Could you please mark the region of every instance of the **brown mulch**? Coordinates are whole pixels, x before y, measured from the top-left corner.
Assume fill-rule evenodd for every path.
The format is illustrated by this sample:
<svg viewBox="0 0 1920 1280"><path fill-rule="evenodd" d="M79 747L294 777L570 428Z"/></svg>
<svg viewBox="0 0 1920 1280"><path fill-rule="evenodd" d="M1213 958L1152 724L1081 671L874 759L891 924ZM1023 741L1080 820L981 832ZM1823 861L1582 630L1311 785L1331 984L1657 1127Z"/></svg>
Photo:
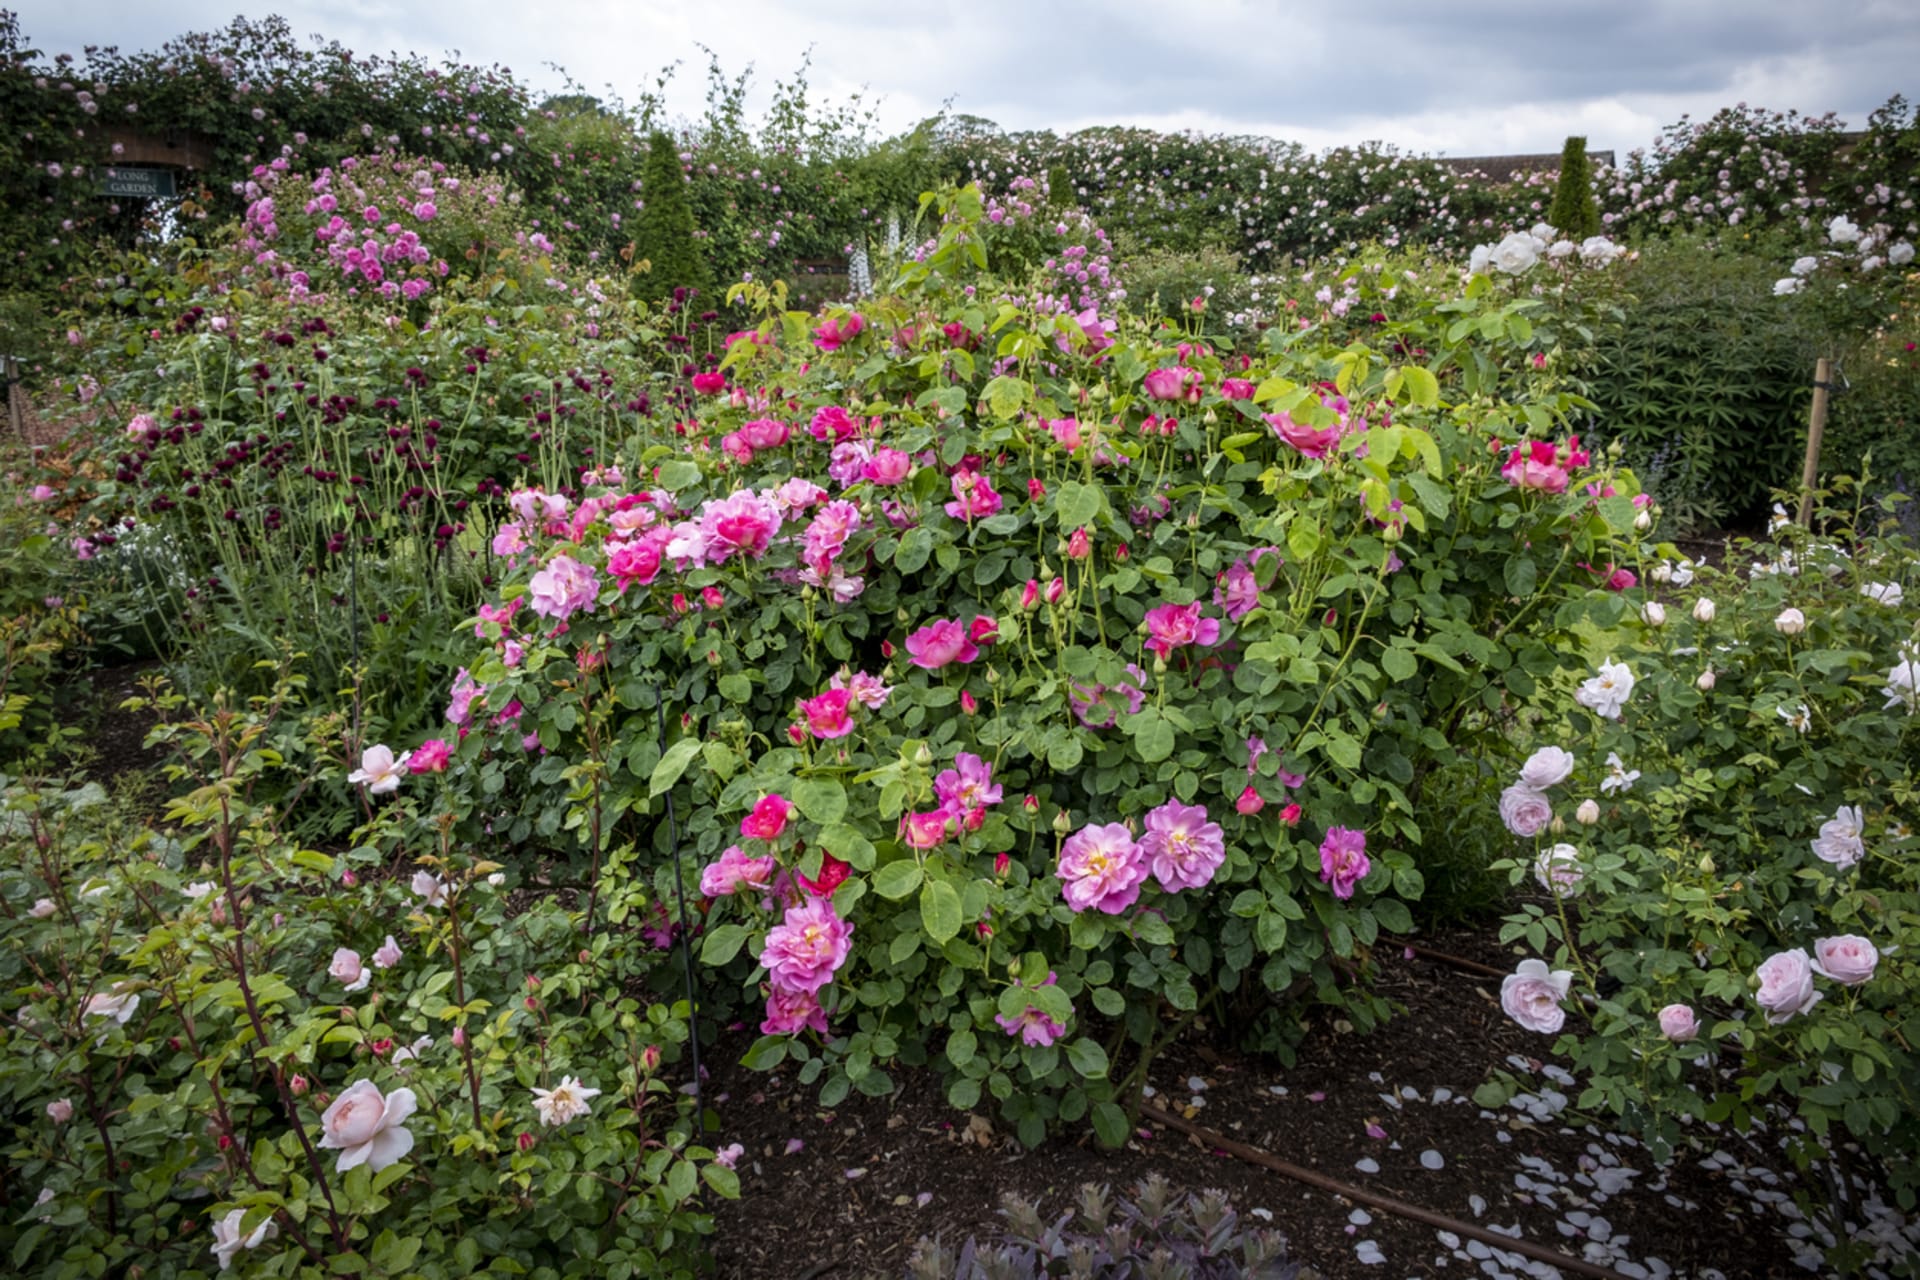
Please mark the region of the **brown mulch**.
<svg viewBox="0 0 1920 1280"><path fill-rule="evenodd" d="M1640 1263L1655 1255L1682 1276L1714 1268L1729 1279L1798 1274L1770 1216L1726 1175L1683 1159L1662 1172L1644 1149L1509 1109L1489 1118L1469 1096L1511 1054L1533 1072L1548 1039L1520 1030L1498 1009L1498 982L1395 949L1382 951L1378 991L1407 1010L1375 1035L1358 1035L1334 1015L1319 1016L1293 1067L1236 1052L1216 1037L1191 1036L1155 1066L1156 1100L1225 1135L1335 1178L1463 1220L1519 1227L1535 1245L1581 1249L1586 1231L1562 1224L1581 1209L1605 1220L1596 1235L1632 1238L1625 1255ZM1271 1224L1289 1236L1292 1256L1331 1278L1483 1273L1482 1255L1456 1254L1428 1227L1369 1210L1356 1220L1354 1203L1204 1147L1195 1138L1148 1125L1120 1152L1101 1151L1085 1134L1068 1128L1029 1152L986 1112L970 1116L948 1108L932 1072L897 1071L898 1092L882 1100L853 1095L831 1112L785 1068L769 1076L736 1065L752 1034L738 1029L709 1053L709 1091L723 1122L715 1143L741 1142L742 1198L719 1206L714 1248L721 1276L900 1275L917 1238L937 1235L952 1243L994 1231L1002 1192L1037 1197L1056 1219L1090 1180L1121 1190L1154 1171L1186 1190L1223 1188L1251 1226ZM1462 932L1437 940L1439 948L1510 970L1514 959L1477 934ZM1639 1172L1629 1190L1596 1199L1585 1174L1604 1162L1598 1151ZM1515 1182L1523 1156L1546 1161L1565 1178L1562 1190L1545 1198ZM1784 1172L1784 1157L1747 1148L1730 1134L1711 1136L1731 1153ZM1362 1263L1356 1249L1374 1241L1385 1265ZM1444 1168L1423 1168L1421 1154L1440 1151ZM1366 1136L1369 1122L1387 1131L1384 1141ZM1357 1171L1363 1157L1378 1162L1378 1173ZM1381 1097L1406 1091L1397 1110Z"/></svg>

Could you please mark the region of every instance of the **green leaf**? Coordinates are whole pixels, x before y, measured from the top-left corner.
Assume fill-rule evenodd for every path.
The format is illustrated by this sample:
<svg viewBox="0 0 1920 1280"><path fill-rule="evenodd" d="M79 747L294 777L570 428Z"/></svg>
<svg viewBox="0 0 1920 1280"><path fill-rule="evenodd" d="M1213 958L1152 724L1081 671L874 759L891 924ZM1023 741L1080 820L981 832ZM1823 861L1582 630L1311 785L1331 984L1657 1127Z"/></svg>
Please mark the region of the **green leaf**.
<svg viewBox="0 0 1920 1280"><path fill-rule="evenodd" d="M823 825L837 823L845 816L847 809L847 796L841 784L834 779L806 778L795 782L790 797L806 818Z"/></svg>
<svg viewBox="0 0 1920 1280"><path fill-rule="evenodd" d="M1437 406L1439 397L1439 382L1433 373L1420 366L1405 366L1401 371L1404 375L1404 385L1414 403L1419 406L1430 408Z"/></svg>
<svg viewBox="0 0 1920 1280"><path fill-rule="evenodd" d="M1009 420L1017 414L1025 403L1032 389L1024 380L1007 375L1001 375L988 383L984 395L993 414L1002 421Z"/></svg>
<svg viewBox="0 0 1920 1280"><path fill-rule="evenodd" d="M738 954L750 935L744 926L728 922L713 929L706 936L701 949L701 957L704 963L717 966L726 964Z"/></svg>
<svg viewBox="0 0 1920 1280"><path fill-rule="evenodd" d="M717 1163L709 1163L701 1167L701 1177L714 1192L726 1199L737 1200L740 1194L740 1185L738 1175L735 1171Z"/></svg>
<svg viewBox="0 0 1920 1280"><path fill-rule="evenodd" d="M701 478L700 468L696 463L683 460L676 460L661 463L658 473L658 486L668 492L677 493L698 484Z"/></svg>
<svg viewBox="0 0 1920 1280"><path fill-rule="evenodd" d="M904 533L894 554L894 564L897 570L903 574L916 572L925 565L933 549L934 539L933 532L925 526L918 526Z"/></svg>
<svg viewBox="0 0 1920 1280"><path fill-rule="evenodd" d="M696 754L700 751L702 744L698 738L687 737L673 743L663 755L653 769L649 783L650 798L656 798L666 793L677 783Z"/></svg>
<svg viewBox="0 0 1920 1280"><path fill-rule="evenodd" d="M974 1058L977 1051L977 1038L971 1027L964 1027L950 1034L946 1046L946 1056L955 1068L963 1068Z"/></svg>
<svg viewBox="0 0 1920 1280"><path fill-rule="evenodd" d="M836 824L827 826L819 833L818 842L825 850L860 871L871 871L876 861L876 852L871 842L862 833L849 826Z"/></svg>
<svg viewBox="0 0 1920 1280"><path fill-rule="evenodd" d="M1505 583L1509 595L1524 598L1532 594L1536 588L1538 576L1538 566L1531 558L1524 556L1517 556L1508 561L1505 567Z"/></svg>
<svg viewBox="0 0 1920 1280"><path fill-rule="evenodd" d="M1107 1055L1102 1046L1092 1039L1083 1037L1074 1041L1067 1049L1067 1060L1081 1076L1090 1079L1104 1078L1108 1074L1109 1064Z"/></svg>
<svg viewBox="0 0 1920 1280"><path fill-rule="evenodd" d="M1071 530L1088 525L1098 515L1103 503L1103 492L1098 488L1079 481L1064 481L1056 494L1055 509L1056 518L1062 529Z"/></svg>
<svg viewBox="0 0 1920 1280"><path fill-rule="evenodd" d="M1129 1132L1126 1114L1120 1107L1111 1102L1095 1103L1091 1111L1092 1124L1097 1138L1102 1145L1110 1149L1118 1149L1125 1144Z"/></svg>
<svg viewBox="0 0 1920 1280"><path fill-rule="evenodd" d="M1417 672L1418 666L1417 659L1408 650L1397 648L1387 648L1381 655L1381 667L1392 680L1403 682L1412 679Z"/></svg>
<svg viewBox="0 0 1920 1280"><path fill-rule="evenodd" d="M963 922L963 914L960 896L954 886L943 880L934 879L927 882L922 889L920 900L922 923L927 934L938 944L943 944L957 935Z"/></svg>
<svg viewBox="0 0 1920 1280"><path fill-rule="evenodd" d="M1308 561L1320 547L1322 539L1317 524L1305 519L1296 519L1289 526L1287 532L1287 544L1295 561Z"/></svg>
<svg viewBox="0 0 1920 1280"><path fill-rule="evenodd" d="M900 860L885 865L876 872L873 879L873 886L876 893L890 900L903 900L922 884L923 870L918 863L911 860Z"/></svg>

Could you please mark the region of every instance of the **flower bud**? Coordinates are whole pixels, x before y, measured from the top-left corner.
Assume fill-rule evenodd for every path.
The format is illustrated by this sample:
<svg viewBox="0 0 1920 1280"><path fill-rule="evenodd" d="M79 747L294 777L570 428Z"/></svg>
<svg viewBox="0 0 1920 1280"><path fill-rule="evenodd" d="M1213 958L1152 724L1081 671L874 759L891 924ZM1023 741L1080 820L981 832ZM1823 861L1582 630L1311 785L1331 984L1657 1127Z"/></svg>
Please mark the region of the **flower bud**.
<svg viewBox="0 0 1920 1280"><path fill-rule="evenodd" d="M1049 583L1045 590L1046 601L1050 604L1058 603L1065 591L1064 577L1056 576Z"/></svg>
<svg viewBox="0 0 1920 1280"><path fill-rule="evenodd" d="M1636 531L1644 532L1650 529L1653 523L1651 513L1643 508L1634 518L1633 525Z"/></svg>
<svg viewBox="0 0 1920 1280"><path fill-rule="evenodd" d="M1806 618L1801 610L1791 607L1784 610L1776 617L1774 625L1781 634L1791 637L1802 633L1806 626Z"/></svg>
<svg viewBox="0 0 1920 1280"><path fill-rule="evenodd" d="M1643 621L1649 626L1655 628L1663 627L1667 620L1664 605L1657 601L1648 601L1641 610Z"/></svg>
<svg viewBox="0 0 1920 1280"><path fill-rule="evenodd" d="M1651 570L1649 575L1653 581L1664 584L1671 581L1673 574L1673 569L1670 563L1663 561Z"/></svg>
<svg viewBox="0 0 1920 1280"><path fill-rule="evenodd" d="M1010 854L1003 851L995 855L994 864L996 877L1005 877L1010 867Z"/></svg>
<svg viewBox="0 0 1920 1280"><path fill-rule="evenodd" d="M577 954L577 959L580 964L590 964L592 960L591 952L586 949L581 949Z"/></svg>
<svg viewBox="0 0 1920 1280"><path fill-rule="evenodd" d="M467 1045L468 1041L467 1035L463 1027L456 1027L452 1033L452 1041L455 1047L464 1049Z"/></svg>
<svg viewBox="0 0 1920 1280"><path fill-rule="evenodd" d="M930 766L933 761L932 753L926 743L922 742L916 750L914 757L914 763L919 766L924 767Z"/></svg>
<svg viewBox="0 0 1920 1280"><path fill-rule="evenodd" d="M537 1142L534 1136L531 1132L522 1131L518 1136L516 1140L518 1148L522 1153L531 1151Z"/></svg>
<svg viewBox="0 0 1920 1280"><path fill-rule="evenodd" d="M1036 796L1032 794L1027 794L1022 801L1022 805L1025 811L1029 813L1037 812L1039 808L1039 803Z"/></svg>
<svg viewBox="0 0 1920 1280"><path fill-rule="evenodd" d="M1264 807L1266 802L1254 787L1249 785L1243 791L1237 799L1235 803L1236 810L1243 815L1250 815L1260 812Z"/></svg>
<svg viewBox="0 0 1920 1280"><path fill-rule="evenodd" d="M1029 579L1023 589L1020 601L1020 607L1024 610L1030 610L1036 607L1040 597L1040 585L1036 579Z"/></svg>
<svg viewBox="0 0 1920 1280"><path fill-rule="evenodd" d="M1563 819L1557 815L1555 815L1549 825L1549 829L1552 834L1556 836L1563 835L1567 827Z"/></svg>
<svg viewBox="0 0 1920 1280"><path fill-rule="evenodd" d="M1279 819L1284 825L1292 827L1298 824L1302 816L1302 807L1296 802L1288 804L1282 808L1279 814Z"/></svg>
<svg viewBox="0 0 1920 1280"><path fill-rule="evenodd" d="M1702 624L1707 624L1714 621L1716 614L1716 607L1714 601L1709 598L1703 597L1696 601L1692 611L1693 619Z"/></svg>
<svg viewBox="0 0 1920 1280"><path fill-rule="evenodd" d="M1583 826L1592 826L1598 823L1601 815L1599 806L1595 800L1588 798L1580 803L1575 812L1575 820Z"/></svg>
<svg viewBox="0 0 1920 1280"><path fill-rule="evenodd" d="M1715 687L1716 679L1714 671L1710 668L1702 672L1695 682L1696 688L1703 692L1709 692Z"/></svg>
<svg viewBox="0 0 1920 1280"><path fill-rule="evenodd" d="M1711 856L1703 852L1697 863L1697 869L1701 875L1710 876L1716 874L1716 866Z"/></svg>
<svg viewBox="0 0 1920 1280"><path fill-rule="evenodd" d="M1072 828L1071 816L1067 810L1061 809L1056 814L1052 822L1052 827L1056 834L1064 836L1070 832Z"/></svg>
<svg viewBox="0 0 1920 1280"><path fill-rule="evenodd" d="M310 1090L310 1083L304 1075L294 1074L288 1081L289 1090L294 1097L304 1097Z"/></svg>
<svg viewBox="0 0 1920 1280"><path fill-rule="evenodd" d="M962 690L960 697L960 704L964 713L970 717L978 713L978 701L970 691Z"/></svg>
<svg viewBox="0 0 1920 1280"><path fill-rule="evenodd" d="M641 1064L643 1069L648 1072L656 1071L659 1066L661 1059L661 1051L658 1045L650 1044L643 1049L641 1056Z"/></svg>

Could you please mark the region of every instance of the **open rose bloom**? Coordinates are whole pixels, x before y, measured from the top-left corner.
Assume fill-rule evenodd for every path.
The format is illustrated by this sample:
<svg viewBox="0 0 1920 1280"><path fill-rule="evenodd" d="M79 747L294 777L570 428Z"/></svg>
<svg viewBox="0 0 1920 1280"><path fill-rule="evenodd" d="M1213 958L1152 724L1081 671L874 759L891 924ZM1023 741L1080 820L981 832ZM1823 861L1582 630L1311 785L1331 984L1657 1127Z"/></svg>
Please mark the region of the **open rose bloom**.
<svg viewBox="0 0 1920 1280"><path fill-rule="evenodd" d="M414 1137L405 1125L416 1109L416 1098L411 1089L400 1088L385 1096L370 1080L359 1080L339 1095L323 1114L320 1147L340 1151L337 1169L343 1173L364 1163L375 1173L403 1159L414 1146Z"/></svg>

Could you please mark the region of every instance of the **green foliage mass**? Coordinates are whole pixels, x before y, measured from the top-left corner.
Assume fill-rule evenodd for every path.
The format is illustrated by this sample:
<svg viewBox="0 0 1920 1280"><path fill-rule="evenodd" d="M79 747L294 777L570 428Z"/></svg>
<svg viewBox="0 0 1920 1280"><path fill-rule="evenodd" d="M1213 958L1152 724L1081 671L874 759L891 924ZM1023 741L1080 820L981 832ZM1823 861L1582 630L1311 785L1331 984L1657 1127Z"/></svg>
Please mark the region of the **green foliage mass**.
<svg viewBox="0 0 1920 1280"><path fill-rule="evenodd" d="M1599 209L1593 194L1591 167L1586 151L1585 137L1569 136L1565 142L1553 199L1547 221L1565 236L1580 241L1598 234L1601 228Z"/></svg>
<svg viewBox="0 0 1920 1280"><path fill-rule="evenodd" d="M685 190L686 181L675 141L662 131L650 136L642 186L645 205L634 223L634 265L648 264L642 288L644 296L653 301L667 300L679 288L706 290L710 279L693 214Z"/></svg>

